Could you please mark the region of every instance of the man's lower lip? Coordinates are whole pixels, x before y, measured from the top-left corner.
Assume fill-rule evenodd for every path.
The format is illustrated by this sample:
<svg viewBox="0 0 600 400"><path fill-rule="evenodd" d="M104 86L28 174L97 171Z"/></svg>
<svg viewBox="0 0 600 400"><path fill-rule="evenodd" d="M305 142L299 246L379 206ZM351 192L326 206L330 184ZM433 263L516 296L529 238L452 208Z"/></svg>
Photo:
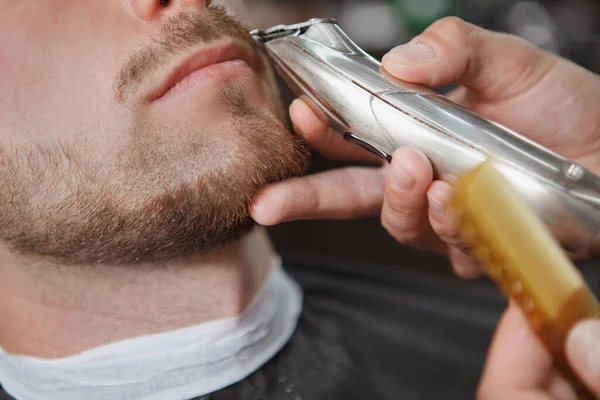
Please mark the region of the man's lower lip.
<svg viewBox="0 0 600 400"><path fill-rule="evenodd" d="M213 82L251 72L251 68L245 61L239 59L213 64L195 71L185 77L162 96L153 101L161 101L171 97L175 96L195 87L199 87L208 82Z"/></svg>

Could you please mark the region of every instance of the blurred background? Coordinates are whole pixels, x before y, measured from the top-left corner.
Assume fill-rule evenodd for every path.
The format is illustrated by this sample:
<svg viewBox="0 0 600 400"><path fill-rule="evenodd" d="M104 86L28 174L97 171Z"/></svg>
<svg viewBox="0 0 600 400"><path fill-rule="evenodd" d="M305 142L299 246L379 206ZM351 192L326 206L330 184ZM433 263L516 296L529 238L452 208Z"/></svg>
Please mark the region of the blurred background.
<svg viewBox="0 0 600 400"><path fill-rule="evenodd" d="M260 28L265 28L275 25L299 22L315 17L334 17L353 40L373 56L379 59L394 46L408 41L440 17L453 15L488 29L515 34L547 50L567 58L595 72L600 72L600 4L595 0L559 0L535 1L501 0L259 0L247 0L247 5L253 25ZM348 221L304 221L285 224L271 228L271 234L277 248L282 255L297 259L327 259L334 261L364 262L417 268L439 273L451 273L444 259L398 245L381 227L377 218ZM326 160L315 154L310 174L343 165ZM285 101L292 101L293 95L283 87Z"/></svg>

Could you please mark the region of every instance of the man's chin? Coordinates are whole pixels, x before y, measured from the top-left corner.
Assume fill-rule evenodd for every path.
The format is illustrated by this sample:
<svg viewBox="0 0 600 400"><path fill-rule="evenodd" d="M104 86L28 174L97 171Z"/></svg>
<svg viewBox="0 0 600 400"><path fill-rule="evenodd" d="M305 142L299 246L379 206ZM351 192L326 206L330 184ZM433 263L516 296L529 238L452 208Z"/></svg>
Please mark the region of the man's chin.
<svg viewBox="0 0 600 400"><path fill-rule="evenodd" d="M28 182L38 182L30 176L16 176L5 180L5 189L0 196L0 236L13 251L63 264L132 264L161 262L211 252L248 234L257 225L250 216L250 207L255 196L269 184L304 174L308 166L310 153L304 142L289 132L272 114L246 110L238 115L232 129L221 142L200 143L205 153L224 145L241 150L202 159L194 150L177 162L183 150L174 153L160 147L141 152L131 149L123 154L135 159L133 163L126 162L121 167L130 169L130 173L117 182L102 177L115 176L117 169L84 163L85 153L80 163L69 164L59 177L53 175L51 166L40 166L40 170L32 171L41 182L48 182L42 187L25 187ZM26 195L42 190L46 195L34 209ZM174 184L195 167L203 171L193 178ZM13 171L25 174L19 160L15 160ZM183 143L177 143L169 150L177 150ZM51 151L36 148L31 151ZM73 189L65 193L64 186ZM89 175L99 179L90 180ZM12 164L8 157L5 163ZM42 160L52 158L37 157Z"/></svg>

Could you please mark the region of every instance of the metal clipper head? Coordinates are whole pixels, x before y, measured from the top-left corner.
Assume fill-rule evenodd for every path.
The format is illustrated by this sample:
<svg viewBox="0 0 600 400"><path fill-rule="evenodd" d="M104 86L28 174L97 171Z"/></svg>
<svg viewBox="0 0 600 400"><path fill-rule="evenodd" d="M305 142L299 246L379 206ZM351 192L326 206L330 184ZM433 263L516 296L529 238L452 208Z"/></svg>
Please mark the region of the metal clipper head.
<svg viewBox="0 0 600 400"><path fill-rule="evenodd" d="M254 40L262 44L266 43L273 40L289 36L296 36L305 33L308 28L313 25L323 23L332 23L337 24L336 20L329 18L314 18L301 23L289 25L278 25L265 30L254 29L250 33Z"/></svg>

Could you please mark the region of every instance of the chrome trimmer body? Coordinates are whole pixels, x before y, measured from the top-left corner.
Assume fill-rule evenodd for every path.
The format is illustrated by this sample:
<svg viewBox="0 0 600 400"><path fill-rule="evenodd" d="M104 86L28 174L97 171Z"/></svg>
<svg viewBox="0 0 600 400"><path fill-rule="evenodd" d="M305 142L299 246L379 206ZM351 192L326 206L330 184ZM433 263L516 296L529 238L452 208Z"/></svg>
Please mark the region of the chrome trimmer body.
<svg viewBox="0 0 600 400"><path fill-rule="evenodd" d="M576 259L600 256L600 178L584 168L513 131L497 123L486 119L450 101L440 94L428 88L394 79L383 70L381 63L357 46L333 19L312 19L295 25L281 25L265 30L255 30L250 33L265 49L277 71L292 90L312 107L316 107L326 114L332 127L346 139L389 161L397 148L408 146L421 150L433 164L436 178L452 184L456 177L479 164L489 157L493 157L502 172L537 213L568 253Z"/></svg>

